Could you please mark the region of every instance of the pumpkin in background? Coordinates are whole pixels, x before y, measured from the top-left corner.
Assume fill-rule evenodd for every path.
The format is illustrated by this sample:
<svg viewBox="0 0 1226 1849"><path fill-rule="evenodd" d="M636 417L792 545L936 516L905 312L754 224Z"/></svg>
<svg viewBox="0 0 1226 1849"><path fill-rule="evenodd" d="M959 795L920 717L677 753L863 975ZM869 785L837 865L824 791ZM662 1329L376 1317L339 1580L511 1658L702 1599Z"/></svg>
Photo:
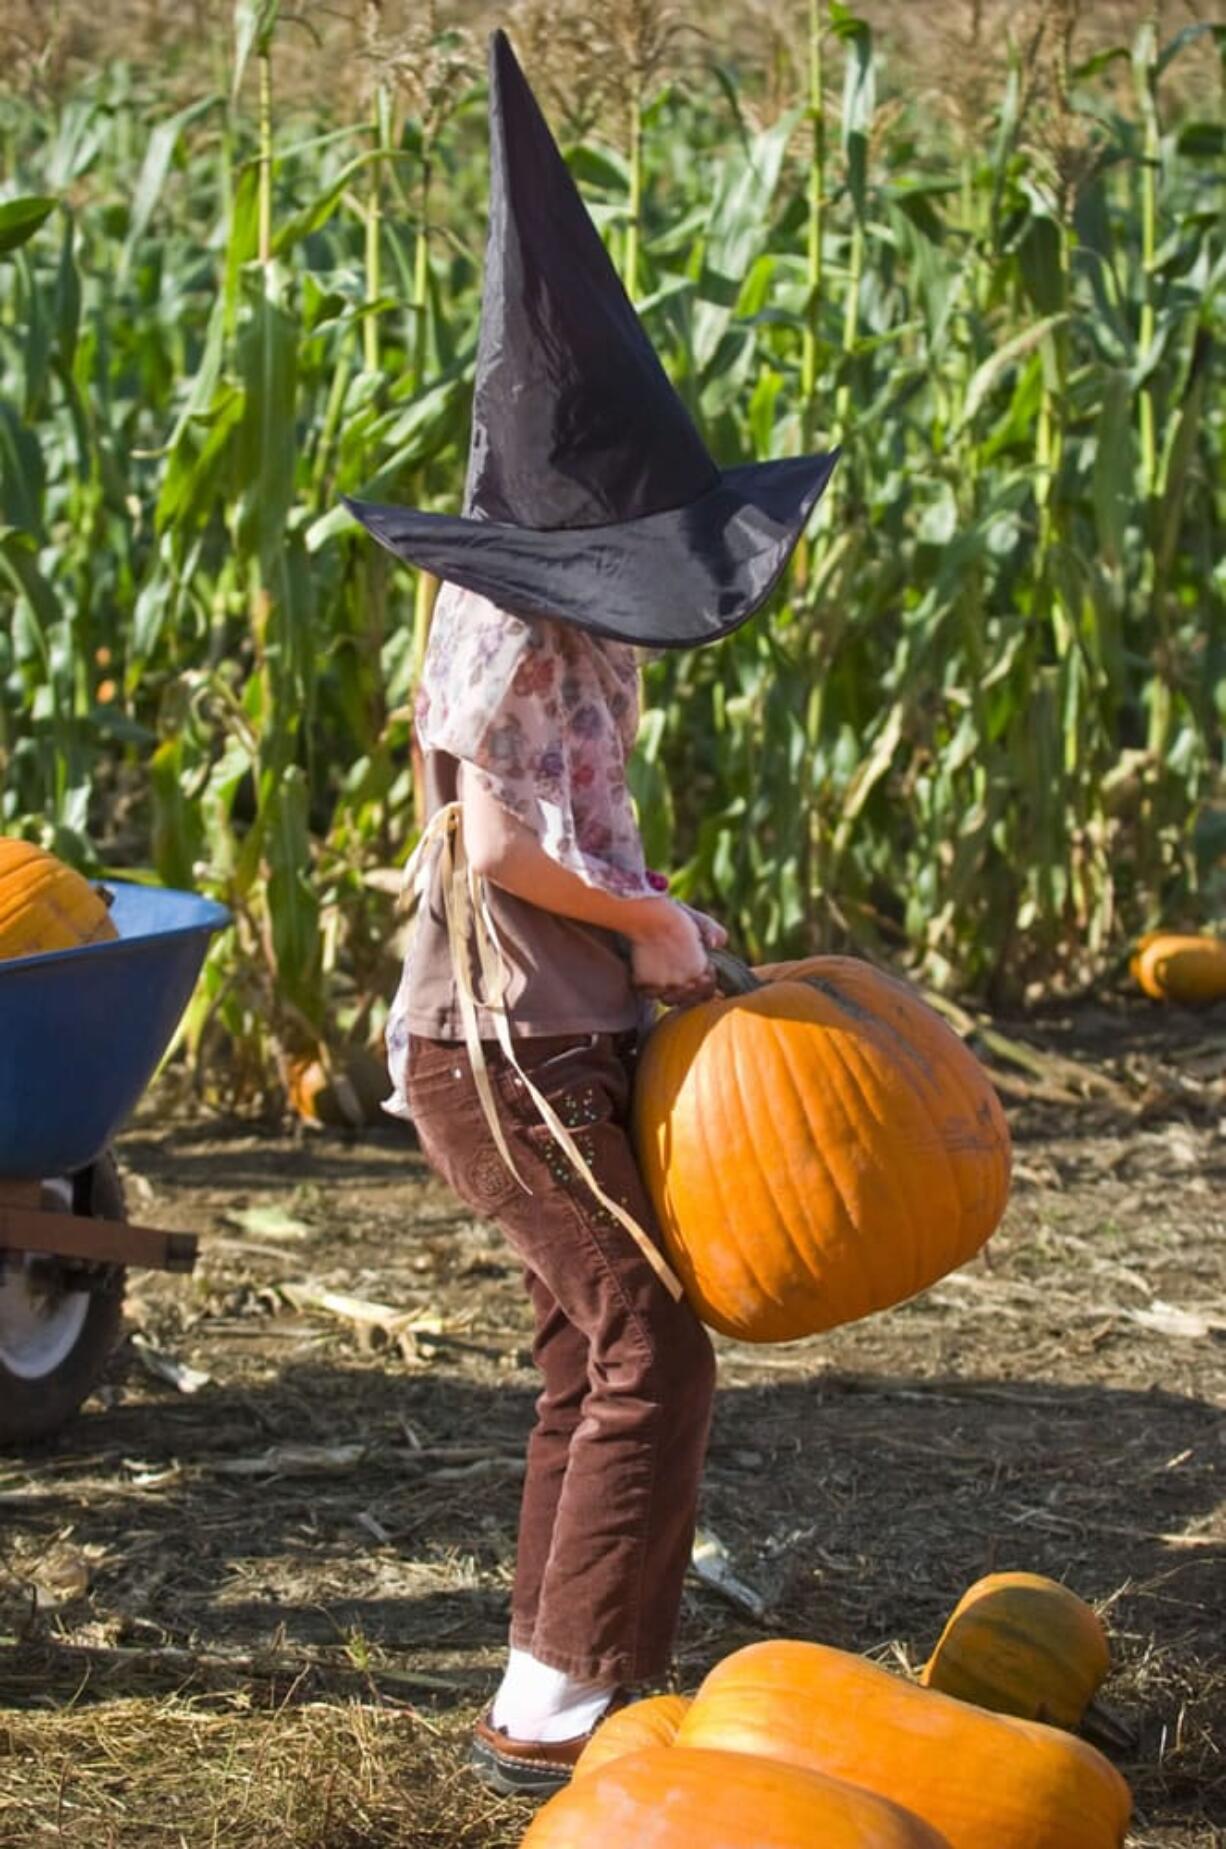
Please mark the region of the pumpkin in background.
<svg viewBox="0 0 1226 1849"><path fill-rule="evenodd" d="M392 1094L385 1061L367 1047L356 1045L334 1052L317 1051L288 1057L285 1072L287 1097L291 1109L303 1121L321 1126L356 1128L383 1122L382 1102Z"/></svg>
<svg viewBox="0 0 1226 1849"><path fill-rule="evenodd" d="M1076 1729L1110 1668L1110 1654L1106 1635L1096 1612L1067 1587L1037 1574L1017 1572L990 1575L974 1584L959 1602L922 1674L922 1684L983 1708Z"/></svg>
<svg viewBox="0 0 1226 1849"><path fill-rule="evenodd" d="M1130 1796L1124 1780L1093 1747L1051 1727L987 1712L904 1680L866 1660L814 1643L775 1641L748 1646L722 1661L703 1682L677 1734L673 1752L704 1749L768 1756L872 1790L929 1822L956 1849L1120 1849L1130 1815Z"/></svg>
<svg viewBox="0 0 1226 1849"><path fill-rule="evenodd" d="M642 1055L635 1093L635 1134L639 1160L658 1214L669 1258L699 1316L723 1333L752 1342L788 1341L865 1316L909 1298L969 1259L998 1225L1009 1193L1010 1141L1002 1108L984 1070L955 1034L907 985L854 958L822 957L752 973L717 953L721 981L740 991L668 1014L652 1032Z"/></svg>
<svg viewBox="0 0 1226 1849"><path fill-rule="evenodd" d="M1130 969L1134 979L1150 998L1192 1005L1208 1005L1226 997L1226 941L1207 936L1153 932L1141 939L1131 960Z"/></svg>
<svg viewBox="0 0 1226 1849"><path fill-rule="evenodd" d="M118 937L105 900L89 881L32 842L0 836L0 960L74 948Z"/></svg>
<svg viewBox="0 0 1226 1849"><path fill-rule="evenodd" d="M576 1764L574 1778L582 1778L624 1755L649 1748L671 1745L682 1720L690 1705L688 1698L673 1693L637 1701L619 1710L597 1728Z"/></svg>
<svg viewBox="0 0 1226 1849"><path fill-rule="evenodd" d="M656 1747L623 1756L568 1786L543 1807L523 1838L522 1849L751 1849L950 1849L942 1835L895 1805L842 1782L775 1762L742 1754Z"/></svg>

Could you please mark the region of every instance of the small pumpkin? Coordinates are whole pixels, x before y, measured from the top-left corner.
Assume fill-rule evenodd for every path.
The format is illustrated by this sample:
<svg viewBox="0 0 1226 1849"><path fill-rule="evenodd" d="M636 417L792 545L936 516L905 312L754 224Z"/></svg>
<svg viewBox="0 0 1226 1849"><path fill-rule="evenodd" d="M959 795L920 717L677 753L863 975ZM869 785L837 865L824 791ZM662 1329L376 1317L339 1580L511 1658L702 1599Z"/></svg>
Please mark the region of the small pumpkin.
<svg viewBox="0 0 1226 1849"><path fill-rule="evenodd" d="M989 1575L968 1589L953 1612L921 1677L923 1685L992 1710L1076 1730L1110 1667L1110 1652L1104 1628L1095 1611L1067 1587L1037 1574L1014 1572Z"/></svg>
<svg viewBox="0 0 1226 1849"><path fill-rule="evenodd" d="M690 1705L688 1698L673 1693L640 1700L618 1711L596 1729L576 1764L574 1778L580 1778L629 1753L653 1747L671 1745L680 1724Z"/></svg>
<svg viewBox="0 0 1226 1849"><path fill-rule="evenodd" d="M87 879L38 846L25 840L0 836L0 959L23 957L115 939L118 935L104 897Z"/></svg>
<svg viewBox="0 0 1226 1849"><path fill-rule="evenodd" d="M1150 998L1190 1005L1210 1005L1226 996L1226 941L1211 936L1160 932L1149 933L1139 940L1130 964L1132 977Z"/></svg>
<svg viewBox="0 0 1226 1849"><path fill-rule="evenodd" d="M940 1833L896 1805L846 1783L764 1758L732 1753L656 1747L625 1755L574 1782L544 1805L522 1840L522 1849L750 1849L892 1849L950 1849Z"/></svg>
<svg viewBox="0 0 1226 1849"><path fill-rule="evenodd" d="M790 1341L879 1311L912 1296L970 1258L997 1227L1007 1200L1011 1146L1003 1110L983 1069L957 1036L906 984L854 958L823 957L753 972L720 957L721 976L736 992L665 1016L646 1042L635 1087L635 1134L639 1160L657 1211L670 1260L700 1317L723 1333L751 1342Z"/></svg>
<svg viewBox="0 0 1226 1849"><path fill-rule="evenodd" d="M773 1641L748 1646L725 1659L705 1679L679 1729L673 1751L704 1749L766 1756L857 1785L893 1801L929 1822L956 1849L1120 1849L1132 1807L1127 1785L1106 1759L1086 1743L1047 1726L987 1712L909 1682L861 1658L809 1642Z"/></svg>
<svg viewBox="0 0 1226 1849"><path fill-rule="evenodd" d="M385 1061L367 1047L355 1045L335 1053L316 1052L293 1055L286 1062L286 1087L289 1106L303 1121L322 1126L357 1128L383 1121L382 1103L392 1092Z"/></svg>

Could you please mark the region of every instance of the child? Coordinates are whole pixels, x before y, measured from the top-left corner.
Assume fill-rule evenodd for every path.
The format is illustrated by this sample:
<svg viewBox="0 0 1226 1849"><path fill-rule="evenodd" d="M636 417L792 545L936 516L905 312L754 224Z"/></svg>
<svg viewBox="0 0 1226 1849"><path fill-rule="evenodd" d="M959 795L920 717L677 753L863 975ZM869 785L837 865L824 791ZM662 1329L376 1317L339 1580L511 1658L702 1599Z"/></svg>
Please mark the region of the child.
<svg viewBox="0 0 1226 1849"><path fill-rule="evenodd" d="M588 1736L629 1684L658 1678L668 1665L692 1535L715 1378L711 1346L667 1265L627 1131L636 1046L653 1002L683 1005L713 992L707 951L726 941L721 926L667 897L646 867L625 776L638 722L638 647L692 646L731 631L769 596L833 467L833 455L719 471L659 365L502 34L491 51L491 215L465 515L453 518L351 501L356 516L391 550L443 578L416 710L429 820L417 861L422 904L387 1036L396 1111L413 1117L425 1154L473 1210L497 1222L523 1261L544 1385L528 1450L505 1677L473 1740L476 1769L495 1789L546 1792L565 1782Z"/></svg>

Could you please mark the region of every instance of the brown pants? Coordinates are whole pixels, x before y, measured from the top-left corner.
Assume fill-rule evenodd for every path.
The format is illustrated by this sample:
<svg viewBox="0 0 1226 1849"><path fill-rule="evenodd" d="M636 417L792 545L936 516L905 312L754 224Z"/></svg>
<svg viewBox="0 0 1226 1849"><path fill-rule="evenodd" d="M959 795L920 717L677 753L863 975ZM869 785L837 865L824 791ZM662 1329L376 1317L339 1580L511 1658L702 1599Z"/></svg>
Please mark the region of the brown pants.
<svg viewBox="0 0 1226 1849"><path fill-rule="evenodd" d="M424 1153L460 1197L480 1216L496 1221L525 1265L525 1280L535 1314L534 1360L545 1379L529 1444L512 1602L511 1643L570 1675L614 1683L657 1678L669 1663L692 1536L714 1391L714 1359L709 1339L686 1301L674 1302L625 1230L598 1203L557 1148L513 1070L492 1042L485 1049L501 1125L529 1195L506 1169L483 1115L463 1045L415 1038L410 1042L408 1100ZM604 1035L522 1040L516 1049L522 1065L570 1128L601 1186L654 1234L656 1224L627 1133L635 1037Z"/></svg>

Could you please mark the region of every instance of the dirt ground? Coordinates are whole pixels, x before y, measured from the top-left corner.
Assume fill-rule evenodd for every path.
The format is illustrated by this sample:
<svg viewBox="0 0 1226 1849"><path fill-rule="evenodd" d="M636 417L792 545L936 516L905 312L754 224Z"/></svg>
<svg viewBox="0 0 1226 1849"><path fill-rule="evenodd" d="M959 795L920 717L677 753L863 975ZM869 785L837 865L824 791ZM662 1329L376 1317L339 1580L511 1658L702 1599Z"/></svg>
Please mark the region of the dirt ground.
<svg viewBox="0 0 1226 1849"><path fill-rule="evenodd" d="M166 1089L149 1100L119 1149L135 1217L205 1235L196 1278L132 1280L129 1339L81 1417L43 1451L0 1459L0 1844L183 1849L511 1849L531 1810L486 1796L465 1770L466 1732L493 1683L504 1632L521 1457L533 1396L525 1308L509 1254L427 1174L407 1132L394 1125L365 1135L261 1133L182 1112ZM1006 1224L984 1257L895 1313L783 1350L721 1345L721 1392L701 1517L737 1573L770 1603L762 1624L697 1580L688 1588L675 1683L691 1689L716 1658L768 1631L859 1649L901 1670L920 1665L962 1588L990 1568L1030 1568L1065 1579L1105 1614L1117 1664L1104 1698L1132 1743L1112 1750L1135 1789L1137 1849L1226 1845L1226 1420L1226 1019L1100 1006L1025 1031L1069 1064L1000 1067L1016 1140L1016 1189ZM156 1373L161 1354L209 1376L188 1393ZM338 1296L385 1304L415 1322L367 1322Z"/></svg>

